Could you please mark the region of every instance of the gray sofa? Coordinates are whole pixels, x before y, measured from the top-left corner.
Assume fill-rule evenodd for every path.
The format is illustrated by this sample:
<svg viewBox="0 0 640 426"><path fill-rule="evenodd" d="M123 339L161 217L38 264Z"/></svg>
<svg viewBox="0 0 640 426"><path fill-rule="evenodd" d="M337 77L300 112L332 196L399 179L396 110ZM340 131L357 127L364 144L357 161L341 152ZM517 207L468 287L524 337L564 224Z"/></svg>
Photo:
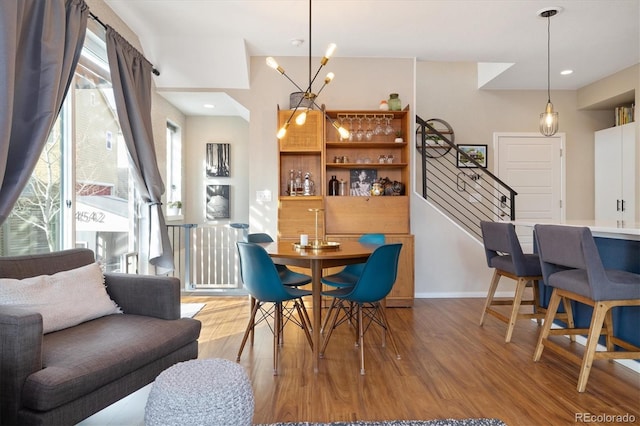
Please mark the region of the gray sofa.
<svg viewBox="0 0 640 426"><path fill-rule="evenodd" d="M73 425L153 381L159 373L176 363L197 357L201 323L195 319L180 318L180 287L178 278L105 273L105 282L108 295L122 309L123 313L108 315L57 331L44 334L42 317L39 313L19 307L0 304L0 425ZM68 271L94 262L93 251L85 249L73 249L42 255L0 258L0 278L22 279L42 275L52 275L61 271Z"/></svg>

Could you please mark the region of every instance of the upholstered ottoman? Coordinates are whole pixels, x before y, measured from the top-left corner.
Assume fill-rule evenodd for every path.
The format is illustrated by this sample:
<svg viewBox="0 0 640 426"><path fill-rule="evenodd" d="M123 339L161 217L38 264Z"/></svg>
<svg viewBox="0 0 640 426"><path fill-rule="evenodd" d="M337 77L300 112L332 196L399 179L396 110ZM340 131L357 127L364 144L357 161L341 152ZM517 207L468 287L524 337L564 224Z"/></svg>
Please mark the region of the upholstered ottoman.
<svg viewBox="0 0 640 426"><path fill-rule="evenodd" d="M145 426L186 426L193 425L248 426L252 425L254 402L251 384L242 366L229 360L221 359L202 359L178 363L164 371L158 376L152 386L145 409Z"/></svg>

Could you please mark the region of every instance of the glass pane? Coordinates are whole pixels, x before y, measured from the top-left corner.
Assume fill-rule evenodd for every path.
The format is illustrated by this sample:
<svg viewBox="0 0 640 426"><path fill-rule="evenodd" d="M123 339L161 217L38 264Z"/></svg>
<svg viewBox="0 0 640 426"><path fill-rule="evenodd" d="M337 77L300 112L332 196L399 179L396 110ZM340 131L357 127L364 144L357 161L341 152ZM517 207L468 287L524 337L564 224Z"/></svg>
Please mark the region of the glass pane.
<svg viewBox="0 0 640 426"><path fill-rule="evenodd" d="M182 206L182 184L181 180L182 166L182 152L181 133L180 128L167 121L166 139L167 147L167 179L169 191L167 195L167 215L171 216L180 215Z"/></svg>
<svg viewBox="0 0 640 426"><path fill-rule="evenodd" d="M75 148L76 246L91 248L95 253L96 259L104 264L107 271L126 271L125 263L126 254L132 250L130 227L133 209L130 197L130 180L127 154L117 117L113 93L106 58L104 42L89 32L84 51L77 68L74 85Z"/></svg>
<svg viewBox="0 0 640 426"><path fill-rule="evenodd" d="M0 256L10 256L50 252L61 249L60 225L61 221L61 121L60 117L56 122L33 173L12 211L0 230L1 235Z"/></svg>

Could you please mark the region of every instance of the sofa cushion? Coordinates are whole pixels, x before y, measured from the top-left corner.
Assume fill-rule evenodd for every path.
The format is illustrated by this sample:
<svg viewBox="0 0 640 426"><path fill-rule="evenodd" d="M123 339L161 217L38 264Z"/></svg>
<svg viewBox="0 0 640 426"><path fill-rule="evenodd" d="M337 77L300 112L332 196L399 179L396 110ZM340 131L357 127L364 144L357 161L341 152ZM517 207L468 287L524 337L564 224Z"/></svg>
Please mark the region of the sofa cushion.
<svg viewBox="0 0 640 426"><path fill-rule="evenodd" d="M161 358L198 339L201 325L199 321L187 318L175 320L165 320L149 317L123 314L105 316L76 326L45 335L43 342L43 369L32 374L27 378L23 390L23 403L26 408L43 411L49 410L74 400Z"/></svg>
<svg viewBox="0 0 640 426"><path fill-rule="evenodd" d="M47 333L70 327L95 318L121 312L118 306L109 297L104 286L104 276L100 267L96 262L78 268L64 271L51 275L42 275L19 280L11 278L0 278L0 303L4 305L10 305L23 308L40 313L43 318L43 332Z"/></svg>

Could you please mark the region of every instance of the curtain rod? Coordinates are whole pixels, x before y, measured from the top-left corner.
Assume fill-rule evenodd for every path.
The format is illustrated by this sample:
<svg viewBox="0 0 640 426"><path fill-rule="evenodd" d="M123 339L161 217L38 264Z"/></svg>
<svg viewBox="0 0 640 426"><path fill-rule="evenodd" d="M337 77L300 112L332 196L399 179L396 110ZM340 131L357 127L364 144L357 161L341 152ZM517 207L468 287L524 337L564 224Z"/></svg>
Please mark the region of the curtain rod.
<svg viewBox="0 0 640 426"><path fill-rule="evenodd" d="M99 18L99 17L91 12L89 12L90 17L99 24L106 30L107 28L106 24L103 23ZM152 73L157 76L161 75L160 74L159 69L158 71L152 63Z"/></svg>

